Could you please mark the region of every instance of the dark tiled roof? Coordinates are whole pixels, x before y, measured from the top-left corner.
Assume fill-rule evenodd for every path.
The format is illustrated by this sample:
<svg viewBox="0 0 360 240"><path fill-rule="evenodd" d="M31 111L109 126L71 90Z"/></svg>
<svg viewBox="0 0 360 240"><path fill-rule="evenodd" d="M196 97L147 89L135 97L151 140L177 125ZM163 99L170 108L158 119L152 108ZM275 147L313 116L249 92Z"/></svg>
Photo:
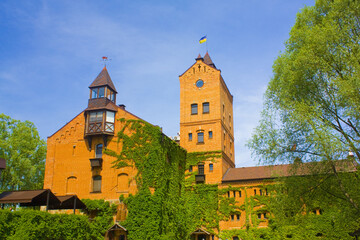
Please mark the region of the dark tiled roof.
<svg viewBox="0 0 360 240"><path fill-rule="evenodd" d="M109 99L105 98L98 98L94 99L89 99L88 103L88 107L85 110L85 111L94 110L106 109L109 110L117 112L115 111L117 111L119 107L111 101Z"/></svg>
<svg viewBox="0 0 360 240"><path fill-rule="evenodd" d="M263 166L252 167L232 168L228 169L228 170L223 177L222 182L229 182L240 181L253 180L270 179L278 177L282 177L293 176L294 174L298 176L311 175L311 170L313 165L309 165L317 163L307 163L304 167L297 169L295 173L292 168L292 165L288 164L281 165ZM337 171L342 172L352 172L357 170L354 164L348 161L339 160L335 163Z"/></svg>
<svg viewBox="0 0 360 240"><path fill-rule="evenodd" d="M108 86L117 93L116 89L112 81L106 68L105 66L96 78L89 87L90 88L103 86L107 85Z"/></svg>
<svg viewBox="0 0 360 240"><path fill-rule="evenodd" d="M215 68L216 70L216 67L214 63L212 61L208 53L207 51L204 57L204 63L205 63L210 66Z"/></svg>

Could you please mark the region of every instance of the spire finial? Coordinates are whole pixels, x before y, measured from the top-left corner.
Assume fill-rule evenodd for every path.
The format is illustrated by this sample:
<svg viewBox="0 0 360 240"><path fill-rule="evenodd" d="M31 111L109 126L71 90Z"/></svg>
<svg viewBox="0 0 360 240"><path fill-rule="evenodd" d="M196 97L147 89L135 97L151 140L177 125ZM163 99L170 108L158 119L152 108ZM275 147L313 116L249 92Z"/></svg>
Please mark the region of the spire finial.
<svg viewBox="0 0 360 240"><path fill-rule="evenodd" d="M107 56L103 56L102 59L102 61L104 65L104 69L106 69L106 65L108 61L112 61L111 60L110 58L109 60Z"/></svg>

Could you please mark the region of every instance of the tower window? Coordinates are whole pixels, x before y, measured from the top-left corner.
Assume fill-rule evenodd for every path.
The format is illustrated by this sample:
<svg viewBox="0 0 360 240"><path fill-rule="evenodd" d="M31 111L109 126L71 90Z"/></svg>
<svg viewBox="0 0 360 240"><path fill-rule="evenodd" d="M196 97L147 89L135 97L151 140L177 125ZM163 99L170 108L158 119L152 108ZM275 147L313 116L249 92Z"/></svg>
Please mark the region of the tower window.
<svg viewBox="0 0 360 240"><path fill-rule="evenodd" d="M213 164L211 162L209 165L209 171L212 172L213 170Z"/></svg>
<svg viewBox="0 0 360 240"><path fill-rule="evenodd" d="M241 220L240 219L240 214L236 214L237 218L237 221Z"/></svg>
<svg viewBox="0 0 360 240"><path fill-rule="evenodd" d="M200 132L196 135L198 135L198 143L204 143L204 132Z"/></svg>
<svg viewBox="0 0 360 240"><path fill-rule="evenodd" d="M188 136L188 140L191 141L192 141L192 133L189 133Z"/></svg>
<svg viewBox="0 0 360 240"><path fill-rule="evenodd" d="M191 104L191 114L193 115L198 114L198 104Z"/></svg>
<svg viewBox="0 0 360 240"><path fill-rule="evenodd" d="M103 87L99 88L99 91L98 98L103 98L105 95L105 89L106 88Z"/></svg>
<svg viewBox="0 0 360 240"><path fill-rule="evenodd" d="M209 131L209 139L213 138L213 132L211 131Z"/></svg>
<svg viewBox="0 0 360 240"><path fill-rule="evenodd" d="M101 192L101 185L102 177L99 175L95 176L93 178L93 192Z"/></svg>
<svg viewBox="0 0 360 240"><path fill-rule="evenodd" d="M204 102L203 105L203 113L209 113L209 102Z"/></svg>
<svg viewBox="0 0 360 240"><path fill-rule="evenodd" d="M98 144L97 146L96 144L95 154L95 158L102 158L102 152L103 144Z"/></svg>

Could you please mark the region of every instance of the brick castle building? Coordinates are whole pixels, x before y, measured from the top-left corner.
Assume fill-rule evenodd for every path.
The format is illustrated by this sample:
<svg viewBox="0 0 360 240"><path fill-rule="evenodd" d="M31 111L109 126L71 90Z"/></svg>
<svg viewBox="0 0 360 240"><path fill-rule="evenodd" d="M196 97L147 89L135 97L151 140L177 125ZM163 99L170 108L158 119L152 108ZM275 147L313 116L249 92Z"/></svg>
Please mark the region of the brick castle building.
<svg viewBox="0 0 360 240"><path fill-rule="evenodd" d="M124 105L116 105L116 88L105 66L100 73L90 85L88 107L47 139L47 153L44 184L44 189L50 189L56 195L77 194L79 198L102 199L117 203L120 195L136 194L136 184L132 180L136 174L136 169L128 166L120 169L112 168L112 157L103 154L103 149L108 148L120 152L122 147L117 142L116 134L120 127L120 123L115 119L141 119L126 110ZM285 171L286 167L265 168L261 167L235 168L234 146L233 109L233 98L219 70L212 61L207 52L204 57L198 56L195 63L180 75L180 146L190 152L200 152L215 151L219 152L221 157L216 161L206 161L190 167L189 171L197 171L196 182L201 183L218 184L221 189L231 185L236 187L242 187L242 191L229 191L227 196L235 198L239 205L243 204L247 195L266 194L259 186L263 184L263 179L272 179L275 171ZM229 220L220 222L220 230L242 229L245 223L244 214L233 214ZM199 240L218 239L205 231L195 232L194 239ZM258 226L267 226L266 213L259 213L256 218L263 220Z"/></svg>

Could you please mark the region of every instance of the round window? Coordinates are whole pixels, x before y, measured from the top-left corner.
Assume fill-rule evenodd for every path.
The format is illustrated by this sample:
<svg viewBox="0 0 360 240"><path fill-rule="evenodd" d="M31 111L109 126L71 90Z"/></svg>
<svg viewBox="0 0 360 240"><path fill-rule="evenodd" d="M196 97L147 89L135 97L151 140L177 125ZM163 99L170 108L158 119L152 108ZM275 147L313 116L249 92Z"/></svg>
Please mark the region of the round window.
<svg viewBox="0 0 360 240"><path fill-rule="evenodd" d="M200 88L204 85L204 81L200 79L196 82L196 86L199 88Z"/></svg>

